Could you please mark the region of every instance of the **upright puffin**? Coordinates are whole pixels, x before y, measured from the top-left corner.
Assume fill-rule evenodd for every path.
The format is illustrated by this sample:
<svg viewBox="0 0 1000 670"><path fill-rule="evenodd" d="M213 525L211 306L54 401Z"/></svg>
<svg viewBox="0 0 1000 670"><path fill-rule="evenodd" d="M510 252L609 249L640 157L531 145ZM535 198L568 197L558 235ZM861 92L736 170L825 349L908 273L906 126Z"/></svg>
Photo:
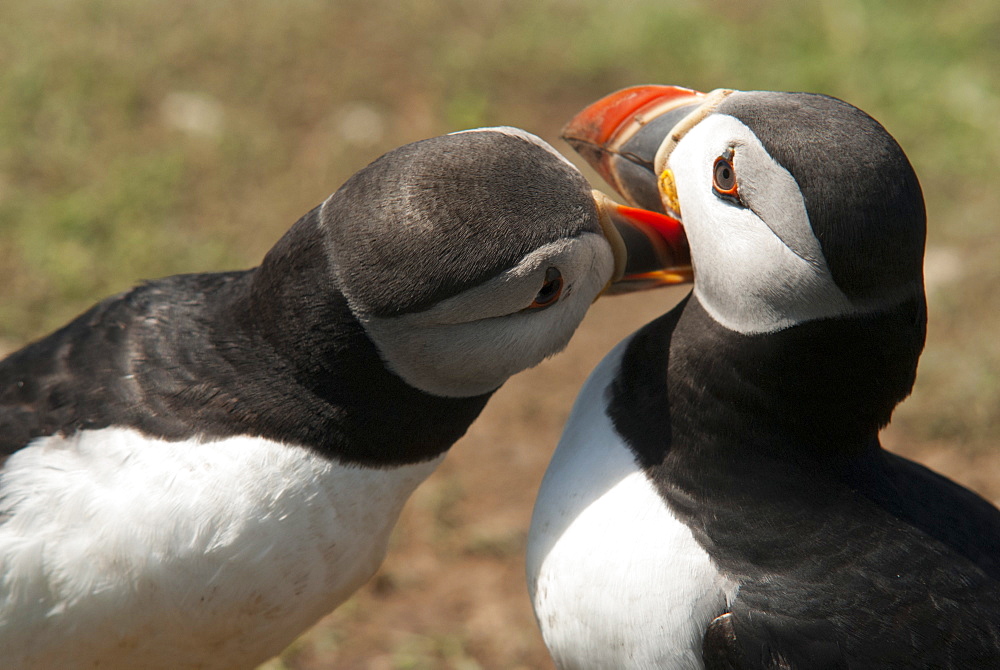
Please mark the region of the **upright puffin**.
<svg viewBox="0 0 1000 670"><path fill-rule="evenodd" d="M621 90L587 108L569 124L563 134L628 200L682 219L694 265L694 290L681 304L620 343L593 372L578 399L542 484L533 515L527 557L528 587L545 642L560 669L637 668L677 669L1000 668L1000 512L979 496L912 461L882 449L878 433L913 385L926 323L922 268L926 216L918 180L900 146L876 120L841 100L814 94L719 90L706 94L676 87L650 86Z"/></svg>
<svg viewBox="0 0 1000 670"><path fill-rule="evenodd" d="M256 268L245 271L184 275L153 281L103 301L63 328L0 361L0 666L14 668L251 668L268 659L361 586L379 566L400 508L507 378L562 349L596 297L613 281L612 293L685 278L686 253L669 218L615 205L592 190L578 170L539 138L514 128L488 128L425 140L393 150L362 170L292 227Z"/></svg>

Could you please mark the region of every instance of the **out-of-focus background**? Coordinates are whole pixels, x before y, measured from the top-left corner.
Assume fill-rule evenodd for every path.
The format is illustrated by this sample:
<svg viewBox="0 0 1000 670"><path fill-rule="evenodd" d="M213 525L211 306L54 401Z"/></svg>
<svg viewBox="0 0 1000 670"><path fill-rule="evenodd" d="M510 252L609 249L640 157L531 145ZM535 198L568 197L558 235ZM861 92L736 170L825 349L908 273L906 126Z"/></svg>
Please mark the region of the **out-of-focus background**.
<svg viewBox="0 0 1000 670"><path fill-rule="evenodd" d="M1000 110L1000 4L996 0L804 3L769 0L477 0L343 0L323 3L316 0L37 0L0 4L0 351L9 351L67 321L97 300L147 277L252 266L291 224L377 155L406 142L467 127L506 124L524 127L570 152L557 138L561 125L587 103L613 90L638 83L671 83L707 90L718 87L817 91L841 97L877 117L903 145L922 180L929 213L927 269L931 329L915 392L899 409L884 441L994 499L1000 499ZM370 585L266 667L296 669L551 668L531 614L522 575L525 540L533 496L577 390L589 371L614 343L679 300L682 290L598 301L567 351L510 382L404 511L387 563Z"/></svg>

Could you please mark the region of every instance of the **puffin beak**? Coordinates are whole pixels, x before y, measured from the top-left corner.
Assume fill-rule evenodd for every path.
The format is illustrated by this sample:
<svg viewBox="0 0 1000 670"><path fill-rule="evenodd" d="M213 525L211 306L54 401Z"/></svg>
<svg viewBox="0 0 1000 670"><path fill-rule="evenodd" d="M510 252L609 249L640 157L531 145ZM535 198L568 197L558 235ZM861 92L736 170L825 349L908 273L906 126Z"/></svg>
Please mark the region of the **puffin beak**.
<svg viewBox="0 0 1000 670"><path fill-rule="evenodd" d="M673 217L655 212L621 205L613 201L601 192L594 190L592 194L598 211L602 231L612 248L615 262L614 275L600 295L615 295L673 284L678 284L692 281L691 263L687 240L680 222Z"/></svg>
<svg viewBox="0 0 1000 670"><path fill-rule="evenodd" d="M666 167L669 153L684 134L712 111L732 91L719 89L708 94L676 86L649 85L627 88L607 96L584 109L563 129L562 137L601 174L604 179L632 205L669 214L676 219L681 218L672 172Z"/></svg>

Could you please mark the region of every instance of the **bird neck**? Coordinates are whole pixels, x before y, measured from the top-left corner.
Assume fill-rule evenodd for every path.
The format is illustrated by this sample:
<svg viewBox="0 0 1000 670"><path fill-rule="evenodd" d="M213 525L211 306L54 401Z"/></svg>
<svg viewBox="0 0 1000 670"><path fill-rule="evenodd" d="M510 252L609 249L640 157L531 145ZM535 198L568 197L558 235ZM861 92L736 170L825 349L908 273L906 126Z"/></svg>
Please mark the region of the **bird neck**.
<svg viewBox="0 0 1000 670"><path fill-rule="evenodd" d="M924 303L921 296L881 313L808 322L774 333L754 335L739 334L716 323L694 296L638 334L626 353L620 378L627 379L642 367L647 378L657 374L655 399L640 400L620 386L613 394L618 408L613 415L617 425L640 419L642 414L657 416L659 434L670 436L659 441L637 438L633 446L643 466L661 464L671 451L675 458L697 461L705 457L733 463L765 457L828 468L837 460L846 462L871 450L880 428L887 424L895 406L910 392L924 338ZM647 406L652 400L658 406L651 412L626 411L630 403L640 402ZM622 434L639 436L638 426L626 427ZM652 366L646 358L650 352L662 352Z"/></svg>
<svg viewBox="0 0 1000 670"><path fill-rule="evenodd" d="M463 435L492 394L460 399L437 397L412 387L385 367L377 350L350 309L331 268L318 207L300 219L267 255L260 267L255 270L244 295L232 304L232 316L252 346L236 349L237 357L251 351L265 360L249 364L254 367L266 362L269 377L259 380L258 392L269 399L269 404L260 408L257 430L283 435L345 461L374 465L397 465L430 459L444 452ZM252 402L258 398L248 393L246 399Z"/></svg>

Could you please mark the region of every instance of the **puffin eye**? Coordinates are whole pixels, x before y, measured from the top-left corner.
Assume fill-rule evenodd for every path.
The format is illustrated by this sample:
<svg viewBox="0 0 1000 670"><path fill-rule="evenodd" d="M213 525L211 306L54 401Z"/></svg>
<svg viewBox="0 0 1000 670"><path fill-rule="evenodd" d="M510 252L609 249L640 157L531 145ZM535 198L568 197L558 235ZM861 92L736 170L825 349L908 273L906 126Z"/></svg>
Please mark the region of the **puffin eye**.
<svg viewBox="0 0 1000 670"><path fill-rule="evenodd" d="M732 162L732 152L727 152L728 155L720 156L716 158L713 169L713 189L716 195L737 205L744 206L739 195L735 171Z"/></svg>
<svg viewBox="0 0 1000 670"><path fill-rule="evenodd" d="M561 295L563 287L563 279L560 271L556 267L551 267L546 270L544 283L533 301L527 309L537 309L547 307L555 303Z"/></svg>

